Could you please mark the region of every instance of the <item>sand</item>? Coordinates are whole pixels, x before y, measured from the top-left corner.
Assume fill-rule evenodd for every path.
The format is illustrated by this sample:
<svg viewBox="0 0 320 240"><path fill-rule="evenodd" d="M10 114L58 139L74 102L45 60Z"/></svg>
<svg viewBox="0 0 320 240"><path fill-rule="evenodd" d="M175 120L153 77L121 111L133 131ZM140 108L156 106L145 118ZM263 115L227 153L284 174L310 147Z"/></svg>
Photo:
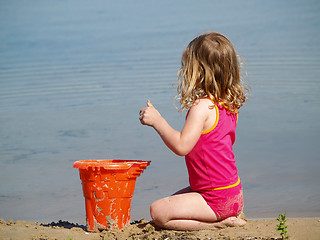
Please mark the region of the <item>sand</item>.
<svg viewBox="0 0 320 240"><path fill-rule="evenodd" d="M116 240L138 239L156 239L160 240L183 239L251 239L280 239L280 233L276 231L277 220L273 219L253 220L247 220L246 226L242 227L236 227L220 229L206 230L187 232L189 231L176 231L160 229L156 228L152 223L144 220L134 221L128 226L121 230L106 230L96 233L90 233L85 230L85 226L62 221L42 224L33 222L21 221L15 221L11 220L7 221L0 219L0 240L16 240L20 239L41 240L109 240L118 239ZM320 240L320 218L293 218L287 220L288 231L289 239L301 239Z"/></svg>

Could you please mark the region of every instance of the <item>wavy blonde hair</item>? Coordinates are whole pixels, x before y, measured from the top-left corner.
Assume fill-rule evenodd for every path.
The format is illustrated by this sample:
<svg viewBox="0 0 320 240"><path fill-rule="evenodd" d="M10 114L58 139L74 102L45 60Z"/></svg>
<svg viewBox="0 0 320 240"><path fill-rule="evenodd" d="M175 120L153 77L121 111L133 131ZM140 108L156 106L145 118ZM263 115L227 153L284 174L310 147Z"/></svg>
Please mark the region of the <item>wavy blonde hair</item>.
<svg viewBox="0 0 320 240"><path fill-rule="evenodd" d="M232 113L236 113L246 100L245 91L247 89L242 83L240 79L239 61L238 60L237 55L231 42L226 37L219 33L215 32L208 32L199 36L192 40L182 54L181 63L181 67L178 73L179 81L177 91L179 95L175 96L179 99L181 106L179 110L182 111L191 107L197 99L208 97L213 100L216 104L222 104Z"/></svg>

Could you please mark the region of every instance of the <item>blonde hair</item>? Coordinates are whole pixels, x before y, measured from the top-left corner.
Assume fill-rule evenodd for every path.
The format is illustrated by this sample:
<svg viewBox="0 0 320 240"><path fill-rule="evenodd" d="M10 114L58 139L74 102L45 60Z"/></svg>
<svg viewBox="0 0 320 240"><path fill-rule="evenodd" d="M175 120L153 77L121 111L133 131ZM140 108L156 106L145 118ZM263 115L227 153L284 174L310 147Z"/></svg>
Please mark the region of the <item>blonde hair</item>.
<svg viewBox="0 0 320 240"><path fill-rule="evenodd" d="M223 104L231 113L235 113L243 104L247 100L244 91L247 90L242 84L240 77L239 62L235 51L231 42L226 37L219 33L215 32L208 32L199 36L192 40L182 54L181 63L181 67L178 73L179 80L177 90L178 94L177 97L181 103L180 112L191 107L197 99L208 97L213 100L216 104Z"/></svg>

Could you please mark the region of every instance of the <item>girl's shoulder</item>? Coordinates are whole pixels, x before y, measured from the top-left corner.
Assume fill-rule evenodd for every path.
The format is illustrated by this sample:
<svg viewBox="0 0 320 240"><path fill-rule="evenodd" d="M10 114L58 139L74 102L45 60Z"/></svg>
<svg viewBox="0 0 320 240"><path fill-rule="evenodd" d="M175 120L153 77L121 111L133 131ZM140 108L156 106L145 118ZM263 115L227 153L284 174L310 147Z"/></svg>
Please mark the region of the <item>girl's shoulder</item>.
<svg viewBox="0 0 320 240"><path fill-rule="evenodd" d="M187 115L189 115L189 113L204 114L209 114L210 110L212 110L214 108L215 104L211 99L207 98L199 98L201 99L197 99L190 108Z"/></svg>
<svg viewBox="0 0 320 240"><path fill-rule="evenodd" d="M192 106L193 107L202 107L213 106L216 104L209 98L199 98L201 99L197 99Z"/></svg>
<svg viewBox="0 0 320 240"><path fill-rule="evenodd" d="M202 98L197 100L191 108L190 111L190 115L196 116L196 117L198 121L203 123L202 130L202 134L207 133L207 131L212 129L214 128L211 127L216 126L216 122L218 114L218 110L216 105L211 99L207 98Z"/></svg>

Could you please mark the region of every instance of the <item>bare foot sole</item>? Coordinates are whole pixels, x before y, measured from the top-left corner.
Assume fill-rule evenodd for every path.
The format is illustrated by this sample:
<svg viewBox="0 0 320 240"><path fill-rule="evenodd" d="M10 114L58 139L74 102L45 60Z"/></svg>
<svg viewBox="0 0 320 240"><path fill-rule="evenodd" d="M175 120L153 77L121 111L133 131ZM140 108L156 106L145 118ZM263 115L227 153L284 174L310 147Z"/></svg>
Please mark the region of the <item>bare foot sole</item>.
<svg viewBox="0 0 320 240"><path fill-rule="evenodd" d="M224 225L226 227L241 227L245 225L246 223L246 221L242 219L238 216L239 217L230 217L226 219L225 219L220 222L222 226Z"/></svg>

